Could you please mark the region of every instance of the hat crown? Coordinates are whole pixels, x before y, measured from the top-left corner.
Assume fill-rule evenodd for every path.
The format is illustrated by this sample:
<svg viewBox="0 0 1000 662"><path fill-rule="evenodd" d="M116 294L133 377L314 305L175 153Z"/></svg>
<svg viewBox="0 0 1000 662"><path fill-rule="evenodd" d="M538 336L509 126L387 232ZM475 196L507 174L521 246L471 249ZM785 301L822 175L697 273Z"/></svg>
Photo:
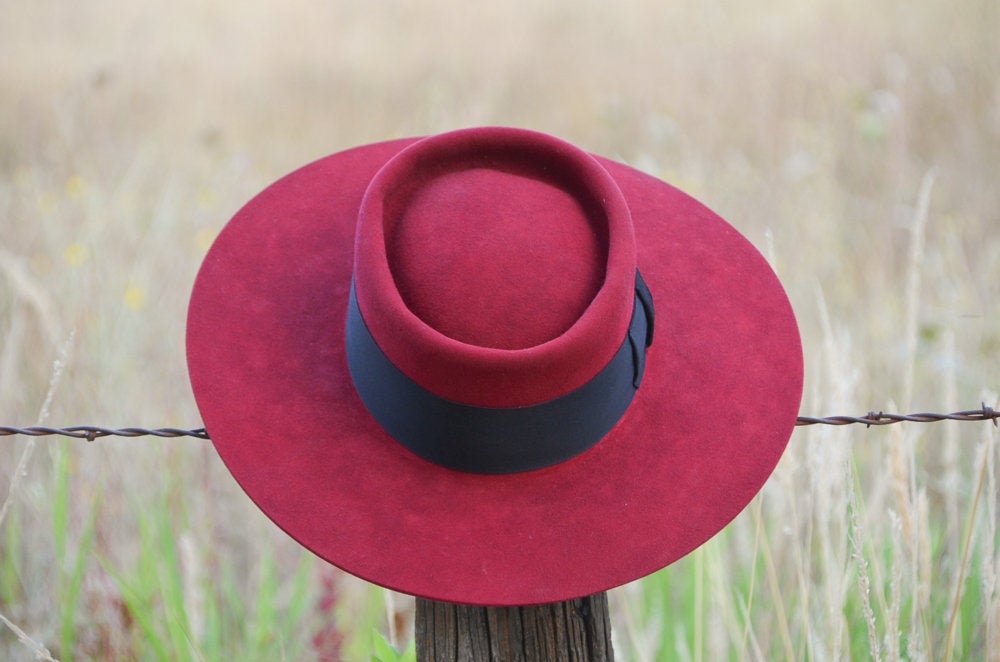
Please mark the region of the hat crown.
<svg viewBox="0 0 1000 662"><path fill-rule="evenodd" d="M506 407L530 405L564 395L588 381L608 363L624 339L634 307L635 249L629 210L614 180L592 156L552 136L517 129L491 128L452 132L418 141L396 155L372 178L359 211L354 277L359 307L378 346L409 378L441 397L479 406Z"/></svg>
<svg viewBox="0 0 1000 662"><path fill-rule="evenodd" d="M585 190L576 196L563 181L553 180L531 163L500 163L487 156L473 167L460 162L435 173L425 173L407 192L393 191L383 205L388 265L403 302L416 317L445 336L475 346L522 350L557 338L578 320L601 287L607 259L607 224L598 203L587 199Z"/></svg>

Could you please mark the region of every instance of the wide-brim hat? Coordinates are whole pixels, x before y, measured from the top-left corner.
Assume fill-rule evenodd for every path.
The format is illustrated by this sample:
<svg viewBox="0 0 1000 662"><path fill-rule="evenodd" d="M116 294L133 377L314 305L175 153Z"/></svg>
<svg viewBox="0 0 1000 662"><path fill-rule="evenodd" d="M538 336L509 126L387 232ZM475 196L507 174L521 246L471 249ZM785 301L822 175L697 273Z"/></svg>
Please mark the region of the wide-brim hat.
<svg viewBox="0 0 1000 662"><path fill-rule="evenodd" d="M189 371L196 400L214 446L241 487L277 525L315 554L352 574L391 589L436 600L487 605L533 604L575 598L627 583L664 567L702 544L735 517L760 489L782 454L796 420L802 387L802 353L793 312L778 279L758 251L726 221L671 185L614 160L594 156L552 136L519 129L489 127L365 145L320 159L276 181L242 208L222 231L204 260L191 296L187 334Z"/></svg>

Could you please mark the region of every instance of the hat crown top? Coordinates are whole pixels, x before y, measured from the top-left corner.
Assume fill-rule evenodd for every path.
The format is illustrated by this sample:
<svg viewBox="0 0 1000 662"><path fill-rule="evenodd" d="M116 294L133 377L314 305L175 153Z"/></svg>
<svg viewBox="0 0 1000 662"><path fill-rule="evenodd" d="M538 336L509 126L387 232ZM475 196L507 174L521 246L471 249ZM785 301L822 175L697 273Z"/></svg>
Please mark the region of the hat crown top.
<svg viewBox="0 0 1000 662"><path fill-rule="evenodd" d="M487 163L471 168L460 162L452 168L420 178L419 185L394 194L383 205L388 265L402 300L415 316L447 337L472 345L508 349L523 349L542 344L563 334L579 319L602 286L607 258L607 222L599 205L542 172L531 172L533 164L517 164L518 169L494 167Z"/></svg>

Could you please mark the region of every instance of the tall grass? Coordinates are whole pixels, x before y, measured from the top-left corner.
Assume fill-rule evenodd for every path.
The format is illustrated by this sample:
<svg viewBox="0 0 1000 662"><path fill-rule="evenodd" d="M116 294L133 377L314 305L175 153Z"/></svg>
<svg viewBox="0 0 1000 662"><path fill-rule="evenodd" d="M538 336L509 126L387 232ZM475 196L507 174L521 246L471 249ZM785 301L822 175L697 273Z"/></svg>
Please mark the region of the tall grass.
<svg viewBox="0 0 1000 662"><path fill-rule="evenodd" d="M387 1L174 3L40 0L0 6L0 422L76 424L197 426L200 422L187 381L183 345L186 303L195 272L213 236L238 207L267 183L304 162L356 144L477 124L510 124L545 130L663 177L705 201L766 252L790 294L805 342L807 381L802 411L815 414L996 405L1000 367L1000 188L1000 10L996 2L731 1L727 2ZM617 653L624 660L997 659L1000 655L997 430L986 424L942 423L881 428L799 428L772 478L754 502L720 535L682 561L611 594ZM345 576L300 549L254 509L206 443L195 440L102 440L96 443L6 438L0 446L0 659L365 659L384 647L373 629L402 651L412 635L412 602Z"/></svg>

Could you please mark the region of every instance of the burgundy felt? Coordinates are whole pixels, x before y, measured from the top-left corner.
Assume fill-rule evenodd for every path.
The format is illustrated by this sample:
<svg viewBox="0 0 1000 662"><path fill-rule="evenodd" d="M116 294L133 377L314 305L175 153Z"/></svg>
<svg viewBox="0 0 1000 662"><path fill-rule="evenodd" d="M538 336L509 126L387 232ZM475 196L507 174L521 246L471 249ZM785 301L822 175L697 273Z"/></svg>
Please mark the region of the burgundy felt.
<svg viewBox="0 0 1000 662"><path fill-rule="evenodd" d="M359 265L371 257L367 293L402 287L396 304L380 307L375 296L367 303L384 340L395 333L412 334L392 352L426 343L426 355L408 367L433 381L455 367L435 367L434 353L463 352L461 366L481 360L489 377L496 361L524 371L551 346L603 347L586 334L617 325L616 295L602 308L603 277L623 270L630 260L600 228L616 234L621 210L603 208L607 201L582 199L576 209L560 192L608 184L590 164L599 162L620 192L634 228L636 262L656 301L656 332L642 384L625 416L602 441L577 457L549 468L516 474L480 475L443 469L412 454L382 431L354 393L344 357L343 330L355 256L355 231L364 194L381 167L415 140L406 139L360 147L321 159L277 181L246 205L225 228L206 257L192 293L188 323L188 360L193 389L206 426L219 453L243 489L270 518L308 549L347 571L388 588L438 600L491 605L533 604L582 596L635 580L682 557L722 528L749 502L773 469L793 429L801 395L802 359L797 327L787 297L764 259L736 230L701 204L655 178L599 156L562 180L544 182L543 172L510 156L493 173L489 163L454 162L401 197L378 195L428 227L389 228L390 245L358 250ZM489 257L497 236L480 245L459 217L445 219L436 245L431 219L449 209L476 211L477 221L521 228L550 203L566 219L596 229L588 240L571 224L555 231L575 237L568 248L588 265L567 265L560 256L533 254L530 246L546 237L515 237L513 253ZM530 298L503 297L515 317L531 328L496 333L505 321L490 306L508 273L520 289L529 277L496 265L506 263L532 269L542 304L533 310ZM523 180L527 202L512 203L516 218L491 217L487 184L505 191ZM465 323L449 314L448 302L462 301L483 318ZM446 200L472 184L470 206L448 207ZM454 287L437 270L437 259L453 260ZM421 331L405 316L415 310L434 322ZM545 365L536 363L536 390L546 392ZM480 265L461 261L464 248L479 256ZM561 268L574 269L572 283L558 282ZM441 289L431 298L418 287L425 282ZM721 402L726 405L726 422L712 420ZM403 163L400 172L420 172L419 163ZM592 261L608 252L607 264L596 269ZM449 345L445 333L469 333ZM477 347L490 340L509 347ZM411 255L419 245L431 254Z"/></svg>
<svg viewBox="0 0 1000 662"><path fill-rule="evenodd" d="M438 396L472 405L496 407L527 406L559 397L583 385L603 368L621 345L632 313L636 263L634 241L628 207L616 183L595 159L569 144L543 134L498 128L455 132L419 141L395 156L371 181L359 212L354 275L359 305L375 341L402 372Z"/></svg>

